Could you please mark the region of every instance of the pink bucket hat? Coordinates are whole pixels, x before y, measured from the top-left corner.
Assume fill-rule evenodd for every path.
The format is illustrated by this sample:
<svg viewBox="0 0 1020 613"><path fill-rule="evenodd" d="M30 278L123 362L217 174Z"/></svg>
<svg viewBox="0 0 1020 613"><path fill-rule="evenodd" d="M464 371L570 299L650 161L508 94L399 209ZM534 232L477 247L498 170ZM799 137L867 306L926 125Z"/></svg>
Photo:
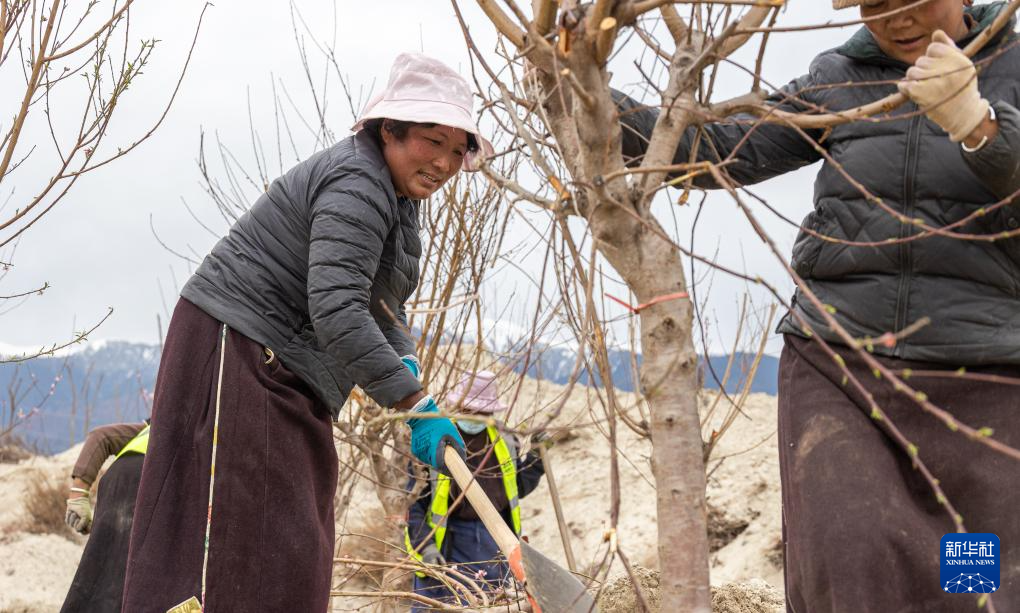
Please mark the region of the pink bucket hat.
<svg viewBox="0 0 1020 613"><path fill-rule="evenodd" d="M468 153L464 158L462 169L469 172L478 170L480 160L493 155L494 150L492 144L482 136L473 119L473 99L470 87L462 77L440 61L418 53L407 52L399 55L394 61L386 89L371 99L365 107L351 131L357 131L363 128L367 120L381 118L422 123L433 123L462 129L476 137L479 147L478 151Z"/></svg>
<svg viewBox="0 0 1020 613"><path fill-rule="evenodd" d="M447 395L446 401L452 406L458 406L473 412L490 414L504 411L507 407L499 400L496 377L495 373L483 370L472 373L468 372L463 374L457 387Z"/></svg>

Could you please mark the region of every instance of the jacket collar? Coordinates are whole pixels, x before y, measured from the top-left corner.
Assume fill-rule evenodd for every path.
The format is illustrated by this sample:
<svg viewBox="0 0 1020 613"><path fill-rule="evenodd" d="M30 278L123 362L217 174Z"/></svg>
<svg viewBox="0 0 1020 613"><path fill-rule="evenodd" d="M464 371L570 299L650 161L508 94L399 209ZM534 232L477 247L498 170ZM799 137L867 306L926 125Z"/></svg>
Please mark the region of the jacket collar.
<svg viewBox="0 0 1020 613"><path fill-rule="evenodd" d="M845 43L834 50L837 53L861 62L879 65L906 68L910 66L906 63L889 57L880 49L872 34L867 27L862 27ZM990 25L1007 4L1005 1L973 6L965 9L965 17L971 26L967 35L957 43L962 47ZM985 53L993 46L1012 33L1016 23L1015 15L1007 25L999 31L980 53Z"/></svg>

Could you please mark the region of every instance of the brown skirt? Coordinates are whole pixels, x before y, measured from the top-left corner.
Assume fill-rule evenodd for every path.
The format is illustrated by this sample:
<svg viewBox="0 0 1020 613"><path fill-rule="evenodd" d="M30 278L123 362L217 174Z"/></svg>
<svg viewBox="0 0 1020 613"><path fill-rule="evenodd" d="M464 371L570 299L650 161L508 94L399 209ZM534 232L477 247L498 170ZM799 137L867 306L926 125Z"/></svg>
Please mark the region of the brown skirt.
<svg viewBox="0 0 1020 613"><path fill-rule="evenodd" d="M789 613L927 613L976 611L976 595L944 593L940 583L940 540L955 528L922 475L912 467L911 458L877 427L863 398L842 382L843 375L833 360L811 341L787 335L781 359L779 391L779 439L783 508L787 607ZM1020 611L1020 463L953 432L883 380L877 381L865 364L844 347L836 347L851 370L870 391L889 418L919 450L919 457L939 481L948 499L958 510L968 531L994 533L1001 539L1000 588L992 597L998 612ZM966 425L993 428L996 440L1020 449L1020 387L954 378L912 377L907 382ZM946 370L943 366L880 357L880 361L893 370ZM970 368L968 372L1020 377L1020 367Z"/></svg>
<svg viewBox="0 0 1020 613"><path fill-rule="evenodd" d="M223 372L220 384L221 332L224 326L183 298L178 303L168 330L155 390L149 446L140 482L125 582L123 612L163 612L194 597L204 601L204 611L325 611L328 605L333 551L333 498L338 473L329 411L303 382L274 358L268 365L262 346L234 331L227 330L223 352ZM209 496L217 399L219 410L212 508ZM205 544L207 517L212 517L207 556Z"/></svg>

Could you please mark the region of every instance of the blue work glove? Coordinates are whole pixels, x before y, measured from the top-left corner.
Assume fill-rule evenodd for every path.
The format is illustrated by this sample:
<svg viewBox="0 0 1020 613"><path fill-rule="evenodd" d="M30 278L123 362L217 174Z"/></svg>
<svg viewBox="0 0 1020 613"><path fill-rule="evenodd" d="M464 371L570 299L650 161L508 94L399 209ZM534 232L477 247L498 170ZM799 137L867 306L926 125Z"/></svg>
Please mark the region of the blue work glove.
<svg viewBox="0 0 1020 613"><path fill-rule="evenodd" d="M405 365L415 378L420 379L421 367L420 363L414 355L409 354L401 357L401 362Z"/></svg>
<svg viewBox="0 0 1020 613"><path fill-rule="evenodd" d="M414 456L421 461L434 467L441 472L446 472L443 456L446 445L453 445L463 459L465 443L458 430L449 418L442 417L432 418L411 418L406 421L411 430L411 449ZM411 413L432 414L439 414L439 409L432 397L427 395L422 399L411 409Z"/></svg>

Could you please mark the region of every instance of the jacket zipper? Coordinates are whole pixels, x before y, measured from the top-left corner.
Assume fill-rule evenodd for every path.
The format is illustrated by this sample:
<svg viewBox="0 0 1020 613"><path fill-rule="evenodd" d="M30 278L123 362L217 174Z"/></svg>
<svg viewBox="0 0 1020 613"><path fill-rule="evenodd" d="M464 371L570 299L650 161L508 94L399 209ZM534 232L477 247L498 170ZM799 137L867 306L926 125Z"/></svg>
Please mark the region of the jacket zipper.
<svg viewBox="0 0 1020 613"><path fill-rule="evenodd" d="M923 116L917 115L911 119L908 129L905 156L904 196L903 201L903 214L909 222L900 224L899 237L904 238L914 233L913 218L915 205L914 198L915 177L918 161L920 129ZM904 329L908 325L909 301L909 294L912 277L912 242L906 242L899 245L900 274L894 333ZM903 343L898 343L894 350L894 356L902 357Z"/></svg>

